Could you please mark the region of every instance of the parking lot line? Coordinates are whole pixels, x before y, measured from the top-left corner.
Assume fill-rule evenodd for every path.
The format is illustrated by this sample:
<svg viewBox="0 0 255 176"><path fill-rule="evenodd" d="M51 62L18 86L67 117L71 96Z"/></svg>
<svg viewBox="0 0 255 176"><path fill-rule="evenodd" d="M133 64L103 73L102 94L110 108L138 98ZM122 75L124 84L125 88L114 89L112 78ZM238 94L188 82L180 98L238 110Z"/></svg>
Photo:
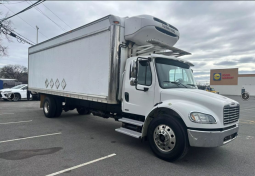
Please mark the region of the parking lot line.
<svg viewBox="0 0 255 176"><path fill-rule="evenodd" d="M70 168L59 171L51 174L45 176L53 176L58 175L65 172L79 168L85 166L99 161L102 160L115 156L117 154L113 153L115 154L108 155L104 157L99 158L88 162L86 163L81 164Z"/></svg>
<svg viewBox="0 0 255 176"><path fill-rule="evenodd" d="M3 115L13 114L15 113L4 113L0 114L0 116Z"/></svg>
<svg viewBox="0 0 255 176"><path fill-rule="evenodd" d="M10 124L21 123L25 123L33 121L31 120L27 120L29 121L24 121L12 122L0 123L0 125Z"/></svg>
<svg viewBox="0 0 255 176"><path fill-rule="evenodd" d="M15 141L29 139L36 138L48 136L57 135L61 134L61 132L57 133L55 133L42 135L34 136L23 138L13 139L4 141L0 141L0 143L3 143Z"/></svg>

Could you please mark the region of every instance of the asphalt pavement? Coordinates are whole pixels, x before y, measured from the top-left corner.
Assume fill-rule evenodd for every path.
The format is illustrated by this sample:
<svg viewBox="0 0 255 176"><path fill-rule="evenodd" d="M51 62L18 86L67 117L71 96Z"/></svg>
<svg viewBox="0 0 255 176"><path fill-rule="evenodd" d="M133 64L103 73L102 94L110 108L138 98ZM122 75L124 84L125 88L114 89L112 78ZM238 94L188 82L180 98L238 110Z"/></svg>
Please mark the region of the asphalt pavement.
<svg viewBox="0 0 255 176"><path fill-rule="evenodd" d="M7 102L0 100L0 176L25 176L66 175L71 176L84 175L88 176L95 175L99 176L104 175L128 175L132 176L137 175L151 176L178 175L221 175L225 176L240 175L255 176L255 97L250 97L249 101L243 101L240 96L228 96L231 98L240 102L241 108L240 114L239 133L237 139L226 145L216 148L191 148L186 157L181 160L172 163L164 161L156 157L150 150L148 142L142 142L134 138L115 132L116 128L120 127L121 123L117 122L112 119L105 119L91 115L80 116L76 111L63 112L61 117L51 119L44 117L43 111L39 107L39 101L31 101Z"/></svg>

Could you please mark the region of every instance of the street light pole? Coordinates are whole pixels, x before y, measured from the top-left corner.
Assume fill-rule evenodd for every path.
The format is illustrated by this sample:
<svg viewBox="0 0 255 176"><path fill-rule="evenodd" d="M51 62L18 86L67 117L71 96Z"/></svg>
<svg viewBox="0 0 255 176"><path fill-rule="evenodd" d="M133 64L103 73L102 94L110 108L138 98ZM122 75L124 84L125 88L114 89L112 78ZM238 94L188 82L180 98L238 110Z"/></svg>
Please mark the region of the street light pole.
<svg viewBox="0 0 255 176"><path fill-rule="evenodd" d="M40 27L36 26L37 30L37 40L36 40L38 44L38 32L39 28Z"/></svg>

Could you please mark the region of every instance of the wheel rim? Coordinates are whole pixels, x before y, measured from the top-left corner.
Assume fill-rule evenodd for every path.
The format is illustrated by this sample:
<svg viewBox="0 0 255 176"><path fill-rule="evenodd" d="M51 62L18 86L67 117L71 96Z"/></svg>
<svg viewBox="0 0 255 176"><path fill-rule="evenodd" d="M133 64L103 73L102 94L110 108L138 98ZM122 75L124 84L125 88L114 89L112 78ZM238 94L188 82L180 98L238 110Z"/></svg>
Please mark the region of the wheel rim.
<svg viewBox="0 0 255 176"><path fill-rule="evenodd" d="M44 110L47 115L49 111L49 104L47 100L44 104Z"/></svg>
<svg viewBox="0 0 255 176"><path fill-rule="evenodd" d="M13 99L13 101L18 101L19 99L19 95L15 94L12 96L14 96Z"/></svg>
<svg viewBox="0 0 255 176"><path fill-rule="evenodd" d="M155 143L158 149L164 152L168 152L172 150L175 146L176 142L176 137L174 131L168 126L164 124L160 125L159 125L155 128L153 136L154 140Z"/></svg>

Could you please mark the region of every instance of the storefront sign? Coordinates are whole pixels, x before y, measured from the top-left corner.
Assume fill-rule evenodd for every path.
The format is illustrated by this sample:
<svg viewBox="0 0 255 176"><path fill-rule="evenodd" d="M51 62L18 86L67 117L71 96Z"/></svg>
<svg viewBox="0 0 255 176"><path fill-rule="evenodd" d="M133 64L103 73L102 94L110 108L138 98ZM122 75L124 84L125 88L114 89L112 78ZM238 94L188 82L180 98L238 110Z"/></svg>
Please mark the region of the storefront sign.
<svg viewBox="0 0 255 176"><path fill-rule="evenodd" d="M234 77L229 74L222 74L222 79L233 79Z"/></svg>

